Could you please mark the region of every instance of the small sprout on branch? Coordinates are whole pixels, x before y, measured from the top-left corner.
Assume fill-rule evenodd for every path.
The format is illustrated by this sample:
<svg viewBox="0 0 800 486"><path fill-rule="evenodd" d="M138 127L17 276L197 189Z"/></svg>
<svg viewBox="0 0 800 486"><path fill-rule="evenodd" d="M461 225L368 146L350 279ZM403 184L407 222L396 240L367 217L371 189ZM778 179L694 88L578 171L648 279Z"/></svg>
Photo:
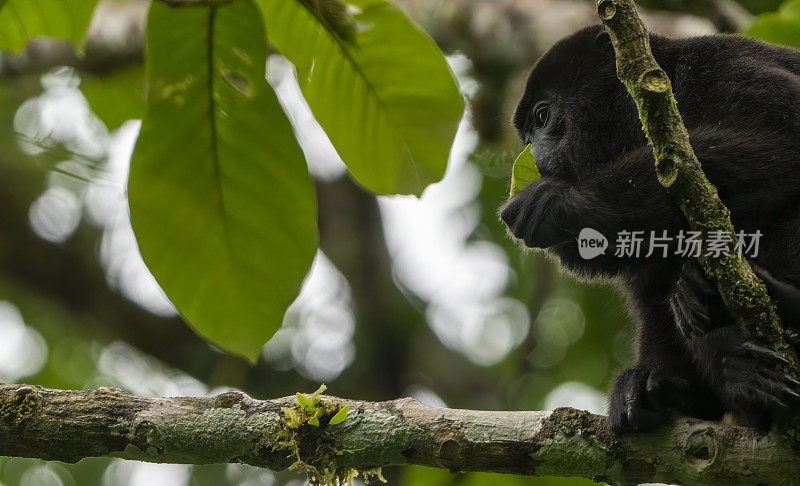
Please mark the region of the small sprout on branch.
<svg viewBox="0 0 800 486"><path fill-rule="evenodd" d="M298 403L303 409L309 410L312 408L312 404L310 400L303 394L297 391L296 395Z"/></svg>
<svg viewBox="0 0 800 486"><path fill-rule="evenodd" d="M322 410L317 408L314 414L308 421L309 424L316 427L319 427L320 423L319 424L319 419L322 415Z"/></svg>
<svg viewBox="0 0 800 486"><path fill-rule="evenodd" d="M304 471L313 485L338 486L350 483L360 472L347 465L339 465L339 458L345 454L354 452L354 450L341 449L334 434L328 434L325 429L329 425L335 425L344 421L351 407L347 406L340 408L335 400L323 400L322 395L327 388L323 383L314 393L307 395L299 392L295 394L297 404L289 407L283 407L284 421L283 425L277 433L277 444L272 450L285 450L294 461L290 469ZM315 445L312 450L301 449L300 442L312 440L308 438L312 438ZM364 471L365 480L371 476L381 479L380 472ZM302 427L306 423L311 427Z"/></svg>
<svg viewBox="0 0 800 486"><path fill-rule="evenodd" d="M350 406L345 406L338 411L330 420L329 425L335 425L340 423L345 420L350 409Z"/></svg>
<svg viewBox="0 0 800 486"><path fill-rule="evenodd" d="M283 407L282 409L287 424L290 428L295 429L306 423L319 427L319 420L323 415L325 411L321 405L320 397L327 388L323 383L315 392L308 396L300 392L296 392L297 403L297 407Z"/></svg>

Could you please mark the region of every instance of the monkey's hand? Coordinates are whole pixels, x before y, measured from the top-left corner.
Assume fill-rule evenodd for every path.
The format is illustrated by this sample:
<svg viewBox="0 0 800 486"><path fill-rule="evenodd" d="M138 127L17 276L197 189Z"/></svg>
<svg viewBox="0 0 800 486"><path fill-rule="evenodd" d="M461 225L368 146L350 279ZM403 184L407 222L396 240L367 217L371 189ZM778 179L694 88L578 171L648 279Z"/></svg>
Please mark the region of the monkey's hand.
<svg viewBox="0 0 800 486"><path fill-rule="evenodd" d="M719 349L720 376L723 386L724 399L733 405L738 405L742 408L749 408L748 404L760 404L771 410L786 409L800 405L800 383L790 375L778 370L780 366L788 362L774 351L744 340L739 329L735 327L726 327L712 331L700 339L707 342L706 349L715 348Z"/></svg>
<svg viewBox="0 0 800 486"><path fill-rule="evenodd" d="M667 421L675 411L694 417L713 419L717 418L718 402L708 389L693 376L683 376L674 370L657 370L644 365L638 365L623 372L617 379L610 398L608 419L612 430L617 433L632 430L652 430Z"/></svg>
<svg viewBox="0 0 800 486"><path fill-rule="evenodd" d="M685 338L689 339L703 336L711 330L721 327L734 324L732 319L721 297L713 283L706 276L694 257L685 261L681 268L678 280L669 302L678 328Z"/></svg>
<svg viewBox="0 0 800 486"><path fill-rule="evenodd" d="M715 287L707 278L695 260L691 259L684 263L670 303L678 327L687 339L687 344L693 353L701 371L710 378L713 387L731 408L742 410L775 409L784 409L800 403L800 383L790 376L778 371L778 366L785 361L773 351L745 340ZM776 295L775 279L759 266L754 269L766 283L771 295ZM787 330L787 337L790 341L794 334L792 330Z"/></svg>
<svg viewBox="0 0 800 486"><path fill-rule="evenodd" d="M682 334L688 339L702 336L714 329L735 324L715 286L705 275L696 260L690 258L682 266L674 292L670 299L670 307L675 317L676 323ZM775 276L763 267L753 264L753 269L766 286L769 294L777 306L777 310L786 329L784 335L788 343L800 350L800 290L792 283Z"/></svg>
<svg viewBox="0 0 800 486"><path fill-rule="evenodd" d="M531 184L518 194L510 199L500 210L500 216L515 237L525 241L526 246L533 248L547 248L551 246L569 241L578 233L566 230L566 223L571 220L566 216L565 197L572 188L566 184L557 180L547 179L539 179Z"/></svg>

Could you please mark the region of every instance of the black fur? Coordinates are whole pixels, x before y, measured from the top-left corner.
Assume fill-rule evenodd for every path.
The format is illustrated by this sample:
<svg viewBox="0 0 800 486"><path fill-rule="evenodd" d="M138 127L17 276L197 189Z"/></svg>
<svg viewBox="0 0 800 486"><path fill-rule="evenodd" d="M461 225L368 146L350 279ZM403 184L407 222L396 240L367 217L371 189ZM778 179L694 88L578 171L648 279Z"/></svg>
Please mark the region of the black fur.
<svg viewBox="0 0 800 486"><path fill-rule="evenodd" d="M683 214L656 179L651 150L644 136L633 101L615 75L614 53L602 28L595 25L560 41L537 62L513 120L522 140L530 144L542 177L505 203L500 214L514 235L531 247L545 249L571 271L584 276L616 279L624 286L641 320L638 364L620 375L612 393L608 418L614 430L649 429L663 422L673 412L714 420L728 411L743 425L768 426L776 409L799 406L800 383L775 372L776 354L745 341L718 294L690 257L615 258L618 231L666 231L671 237L688 228ZM695 151L704 170L732 214L735 227L748 233L762 231L759 256L750 260L767 285L787 326L787 338L800 345L800 243L800 52L735 36L722 35L676 40L651 35L652 53L669 76ZM605 254L587 261L579 256L576 235L587 226L607 235L610 245ZM543 102L551 104L545 125L537 128L533 110Z"/></svg>

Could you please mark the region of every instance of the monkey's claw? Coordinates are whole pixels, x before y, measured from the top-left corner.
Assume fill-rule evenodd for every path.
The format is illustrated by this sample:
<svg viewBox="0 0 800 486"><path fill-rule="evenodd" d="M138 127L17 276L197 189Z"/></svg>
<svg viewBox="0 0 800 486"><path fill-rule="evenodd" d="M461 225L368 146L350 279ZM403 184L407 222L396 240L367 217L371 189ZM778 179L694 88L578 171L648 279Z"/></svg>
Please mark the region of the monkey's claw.
<svg viewBox="0 0 800 486"><path fill-rule="evenodd" d="M753 357L769 363L780 364L788 364L789 362L779 354L777 352L749 342L745 342L741 344L740 349L743 353L748 354Z"/></svg>

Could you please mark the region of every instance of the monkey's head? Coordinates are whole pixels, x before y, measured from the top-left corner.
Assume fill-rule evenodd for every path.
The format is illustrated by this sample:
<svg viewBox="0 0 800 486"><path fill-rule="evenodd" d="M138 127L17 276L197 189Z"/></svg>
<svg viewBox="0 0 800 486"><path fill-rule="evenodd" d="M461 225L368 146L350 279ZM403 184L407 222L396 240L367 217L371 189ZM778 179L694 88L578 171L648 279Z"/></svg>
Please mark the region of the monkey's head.
<svg viewBox="0 0 800 486"><path fill-rule="evenodd" d="M525 91L512 120L523 145L529 144L541 176L510 199L501 209L501 217L515 237L523 240L528 247L544 249L557 256L567 267L580 273L591 275L617 273L619 264L609 254L589 261L579 257L576 238L582 228L575 226L567 214L569 204L582 205L581 196L575 192L573 201L570 192L585 180L595 178L608 164L632 150L647 146L635 105L616 74L614 51L607 33L599 25L583 29L557 43L539 59L528 79ZM596 214L597 224L591 226L599 231L604 223L608 227L617 214Z"/></svg>
<svg viewBox="0 0 800 486"><path fill-rule="evenodd" d="M633 144L647 143L642 134L635 106L624 87L616 76L614 52L608 35L600 25L583 29L561 40L538 60L528 79L524 94L518 105L513 119L514 125L523 144L531 143L533 156L543 177L556 177L575 182L600 169L605 161L612 160L626 151Z"/></svg>

